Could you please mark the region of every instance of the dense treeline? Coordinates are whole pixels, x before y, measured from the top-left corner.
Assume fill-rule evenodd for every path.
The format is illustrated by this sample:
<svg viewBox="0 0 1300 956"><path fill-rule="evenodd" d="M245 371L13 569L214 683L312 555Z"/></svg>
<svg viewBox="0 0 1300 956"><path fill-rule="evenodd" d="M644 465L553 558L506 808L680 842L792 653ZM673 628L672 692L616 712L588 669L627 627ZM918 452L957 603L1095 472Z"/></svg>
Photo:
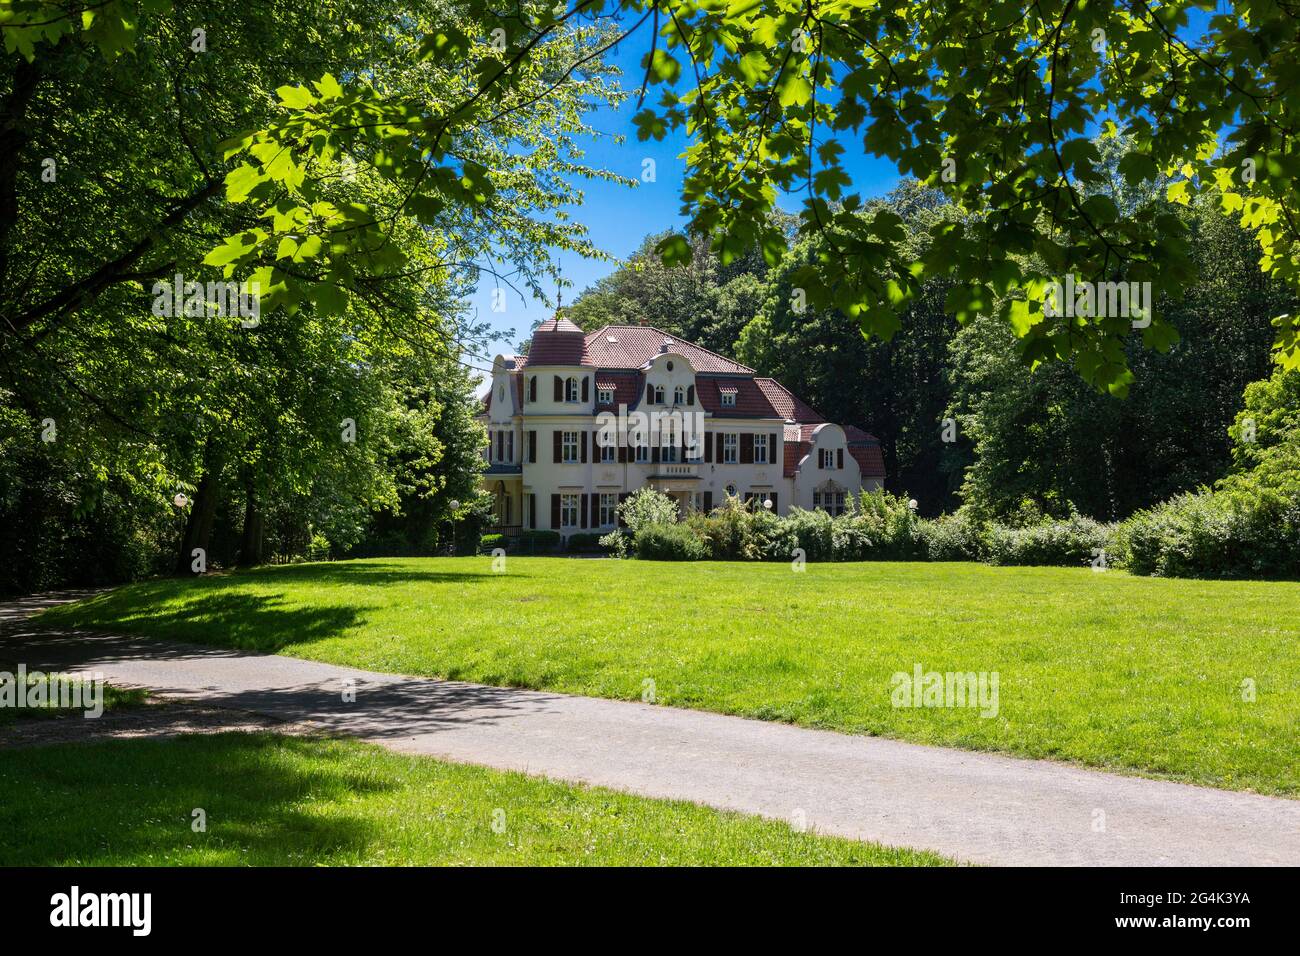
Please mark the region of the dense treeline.
<svg viewBox="0 0 1300 956"><path fill-rule="evenodd" d="M867 428L883 441L889 491L917 498L921 514L933 516L960 508L978 518L1015 523L1080 514L1110 522L1220 479L1232 463L1229 428L1242 405L1245 386L1271 374L1272 318L1293 308L1294 300L1284 287L1259 272L1257 246L1249 234L1202 198L1188 206L1168 206L1188 228L1200 277L1179 297L1158 300L1153 306L1180 335L1165 353L1130 343L1128 359L1136 375L1127 398L1116 398L1084 383L1070 368L1050 363L1034 368L1020 358L1016 334L998 317L978 317L960 326L944 309L949 286L933 280L908 307L898 330L887 340L863 337L854 319L835 309L800 308L796 278L802 263L818 254L814 239L798 240L789 259L774 269L748 258L722 269L705 248L698 251L685 278L665 269L649 254L658 238L650 237L629 264L582 295L568 314L587 329L611 321L646 321L744 361L766 375L775 376L831 420ZM936 193L907 181L882 202L901 217L918 254L923 254L932 226L960 215ZM748 320L735 312L751 307Z"/></svg>
<svg viewBox="0 0 1300 956"><path fill-rule="evenodd" d="M464 64L439 65L417 55L422 38L455 5L449 0L201 1L158 6L114 42L97 29L56 31L29 56L9 49L0 63L4 126L0 156L0 589L21 591L330 554L431 551L452 545L452 529L473 528L482 515L476 489L482 445L472 373L461 361L485 336L462 307L483 263L508 263L517 284L539 285L556 248L587 249L581 225L555 225L553 211L577 198L565 174L582 173L575 148L593 105L614 97L599 59L559 90L549 90L555 72L594 50L606 31L599 25L575 24L536 47L521 93L534 103L444 140L467 166L480 172L478 208L421 206L419 219L404 205L409 193L384 174L393 132L373 127L306 159L280 147L253 146L280 179L238 167L228 144L280 115L306 77L320 95L341 95L337 77L356 79L437 112L478 82ZM358 246L346 224L330 242L354 255L324 271L318 223L346 221L382 207L383 233Z"/></svg>

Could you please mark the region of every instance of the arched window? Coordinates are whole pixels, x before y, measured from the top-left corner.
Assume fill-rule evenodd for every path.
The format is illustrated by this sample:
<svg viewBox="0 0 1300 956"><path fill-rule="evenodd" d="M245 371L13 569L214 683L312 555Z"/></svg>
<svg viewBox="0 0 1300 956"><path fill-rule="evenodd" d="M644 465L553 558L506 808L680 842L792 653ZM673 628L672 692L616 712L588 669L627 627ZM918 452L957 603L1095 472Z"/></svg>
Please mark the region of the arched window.
<svg viewBox="0 0 1300 956"><path fill-rule="evenodd" d="M579 402L579 387L577 377L570 377L566 380L565 387L565 402Z"/></svg>
<svg viewBox="0 0 1300 956"><path fill-rule="evenodd" d="M674 395L674 404L679 405L685 405L685 388L682 386L677 386Z"/></svg>
<svg viewBox="0 0 1300 956"><path fill-rule="evenodd" d="M661 405L665 403L665 389L661 386L654 386L654 397L653 404L657 404Z"/></svg>

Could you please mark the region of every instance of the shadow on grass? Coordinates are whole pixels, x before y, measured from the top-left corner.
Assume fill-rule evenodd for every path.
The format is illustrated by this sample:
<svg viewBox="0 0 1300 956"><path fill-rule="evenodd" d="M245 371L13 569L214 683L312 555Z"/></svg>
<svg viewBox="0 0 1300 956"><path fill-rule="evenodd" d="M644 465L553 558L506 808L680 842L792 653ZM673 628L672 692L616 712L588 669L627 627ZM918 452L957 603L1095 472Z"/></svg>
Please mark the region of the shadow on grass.
<svg viewBox="0 0 1300 956"><path fill-rule="evenodd" d="M62 745L0 753L0 787L6 798L0 805L0 865L127 864L173 861L262 865L328 862L335 856L362 855L378 836L371 822L333 810L328 815L311 812L311 807L365 794L396 790L398 786L341 758L348 752L328 741L236 733L160 740L117 740L92 746ZM193 832L191 824L195 807L206 812L207 832Z"/></svg>

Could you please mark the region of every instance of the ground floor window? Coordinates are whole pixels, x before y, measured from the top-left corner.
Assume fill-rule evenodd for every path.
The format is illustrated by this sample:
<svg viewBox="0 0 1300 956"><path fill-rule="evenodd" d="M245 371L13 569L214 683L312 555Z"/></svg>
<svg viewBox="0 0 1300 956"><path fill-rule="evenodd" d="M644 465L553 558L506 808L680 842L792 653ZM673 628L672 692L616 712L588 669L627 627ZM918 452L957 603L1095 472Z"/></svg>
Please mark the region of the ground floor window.
<svg viewBox="0 0 1300 956"><path fill-rule="evenodd" d="M617 494L606 494L602 493L599 497L599 509L598 516L600 526L611 526L615 524L617 519L616 513L617 501Z"/></svg>
<svg viewBox="0 0 1300 956"><path fill-rule="evenodd" d="M578 526L579 518L580 496L575 494L563 494L561 498L561 527L570 528Z"/></svg>
<svg viewBox="0 0 1300 956"><path fill-rule="evenodd" d="M822 509L832 516L837 516L845 512L845 492L841 490L837 491L815 491L813 497L814 509Z"/></svg>

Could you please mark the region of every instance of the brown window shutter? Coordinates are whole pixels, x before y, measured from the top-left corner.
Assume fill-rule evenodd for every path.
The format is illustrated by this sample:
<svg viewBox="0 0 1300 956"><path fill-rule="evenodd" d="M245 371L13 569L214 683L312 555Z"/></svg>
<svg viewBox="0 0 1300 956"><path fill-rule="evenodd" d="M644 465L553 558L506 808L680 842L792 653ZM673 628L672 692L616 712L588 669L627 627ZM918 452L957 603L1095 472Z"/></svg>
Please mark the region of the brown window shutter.
<svg viewBox="0 0 1300 956"><path fill-rule="evenodd" d="M836 468L842 470L844 467L844 452L843 448L836 449Z"/></svg>
<svg viewBox="0 0 1300 956"><path fill-rule="evenodd" d="M600 526L600 517L599 512L600 494L592 494L590 497L590 513L591 517L590 521L591 527L595 528Z"/></svg>
<svg viewBox="0 0 1300 956"><path fill-rule="evenodd" d="M582 379L581 390L581 401L585 403L589 400L589 379L585 375Z"/></svg>
<svg viewBox="0 0 1300 956"><path fill-rule="evenodd" d="M713 449L713 438L707 433L702 436L704 447L704 458L705 462L711 462L714 460Z"/></svg>
<svg viewBox="0 0 1300 956"><path fill-rule="evenodd" d="M656 464L660 462L660 446L657 444L653 444L651 451L651 461Z"/></svg>
<svg viewBox="0 0 1300 956"><path fill-rule="evenodd" d="M587 518L588 495L583 493L580 497L579 508L579 515L580 527L585 529L588 523Z"/></svg>
<svg viewBox="0 0 1300 956"><path fill-rule="evenodd" d="M772 502L772 506L771 513L774 515L778 514L778 496L775 492L768 496Z"/></svg>
<svg viewBox="0 0 1300 956"><path fill-rule="evenodd" d="M537 463L536 431L531 429L528 433L528 459L529 463Z"/></svg>
<svg viewBox="0 0 1300 956"><path fill-rule="evenodd" d="M687 404L691 406L695 405L695 385L689 385L687 391Z"/></svg>
<svg viewBox="0 0 1300 956"><path fill-rule="evenodd" d="M553 430L553 463L560 463L562 460L562 432L559 430Z"/></svg>
<svg viewBox="0 0 1300 956"><path fill-rule="evenodd" d="M624 520L621 512L617 512L617 525L621 528L626 528L626 524ZM620 493L618 497L618 502L620 505L629 498L631 493Z"/></svg>
<svg viewBox="0 0 1300 956"><path fill-rule="evenodd" d="M618 454L617 459L619 463L627 463L628 459L628 449L626 445L619 444L618 449Z"/></svg>
<svg viewBox="0 0 1300 956"><path fill-rule="evenodd" d="M653 404L654 399L653 386L647 381L646 388L646 404Z"/></svg>
<svg viewBox="0 0 1300 956"><path fill-rule="evenodd" d="M551 530L560 530L560 495L554 492L551 496Z"/></svg>
<svg viewBox="0 0 1300 956"><path fill-rule="evenodd" d="M703 507L705 512L708 513L713 510L713 494L710 490L703 493Z"/></svg>
<svg viewBox="0 0 1300 956"><path fill-rule="evenodd" d="M529 493L529 527L535 530L537 526L536 505L536 493Z"/></svg>
<svg viewBox="0 0 1300 956"><path fill-rule="evenodd" d="M580 461L586 463L588 459L587 450L587 434L584 430L578 432L580 451Z"/></svg>
<svg viewBox="0 0 1300 956"><path fill-rule="evenodd" d="M535 403L537 400L537 376L531 376L530 378L528 395L530 403Z"/></svg>
<svg viewBox="0 0 1300 956"><path fill-rule="evenodd" d="M749 433L743 433L740 435L739 448L739 462L743 464L753 464L753 435Z"/></svg>
<svg viewBox="0 0 1300 956"><path fill-rule="evenodd" d="M563 379L557 375L552 378L554 378L554 401L559 402L563 401L564 396L563 392L564 388Z"/></svg>
<svg viewBox="0 0 1300 956"><path fill-rule="evenodd" d="M723 433L719 432L715 434L716 446L716 452L715 457L717 463L723 463L725 459L724 452L724 438Z"/></svg>

